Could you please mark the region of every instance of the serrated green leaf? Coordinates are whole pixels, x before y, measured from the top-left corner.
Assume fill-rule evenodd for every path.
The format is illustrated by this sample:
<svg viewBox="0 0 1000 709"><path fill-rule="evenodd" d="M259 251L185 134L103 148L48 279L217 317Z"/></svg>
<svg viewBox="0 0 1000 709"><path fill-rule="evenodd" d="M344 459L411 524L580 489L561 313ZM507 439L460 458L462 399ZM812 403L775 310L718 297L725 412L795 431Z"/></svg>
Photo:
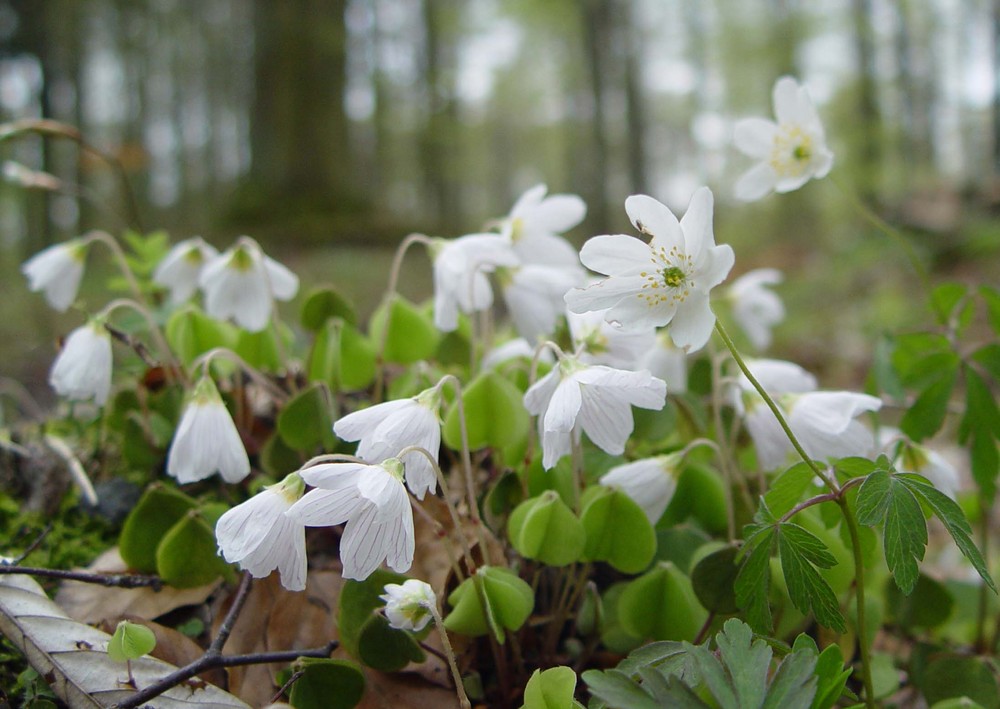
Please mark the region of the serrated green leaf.
<svg viewBox="0 0 1000 709"><path fill-rule="evenodd" d="M979 288L979 294L983 299L987 306L987 312L988 320L995 334L1000 335L1000 290L989 286L984 285Z"/></svg>
<svg viewBox="0 0 1000 709"><path fill-rule="evenodd" d="M628 675L613 669L608 671L588 670L582 674L582 678L587 685L592 695L604 701L609 709L661 709L660 705L632 679Z"/></svg>
<svg viewBox="0 0 1000 709"><path fill-rule="evenodd" d="M775 532L773 527L769 527L755 533L753 537L755 542L749 554L743 556L743 562L736 579L735 587L737 604L743 609L751 626L760 632L771 632L772 620L768 599L770 584L770 559L774 545Z"/></svg>
<svg viewBox="0 0 1000 709"><path fill-rule="evenodd" d="M751 627L735 619L730 619L724 624L723 631L716 635L716 641L723 662L727 667L737 701L737 707L759 707L767 693L767 681L773 650L761 639L754 641Z"/></svg>
<svg viewBox="0 0 1000 709"><path fill-rule="evenodd" d="M961 508L955 501L935 488L928 482L916 475L898 475L898 479L900 484L927 504L941 521L962 553L967 558L990 588L996 593L997 588L990 574L986 563L971 537L972 529Z"/></svg>
<svg viewBox="0 0 1000 709"><path fill-rule="evenodd" d="M853 671L849 668L845 669L843 654L838 644L831 644L819 654L814 672L817 678L817 687L811 709L829 709L834 706L843 693L848 679Z"/></svg>
<svg viewBox="0 0 1000 709"><path fill-rule="evenodd" d="M846 623L840 609L838 600L829 584L808 560L801 549L796 546L795 537L784 534L782 529L777 536L779 558L790 598L794 606L805 614L811 610L820 624L840 632L846 632Z"/></svg>
<svg viewBox="0 0 1000 709"><path fill-rule="evenodd" d="M970 367L964 367L964 372L966 383L966 411L961 426L963 432L974 431L988 434L995 438L1000 438L1000 413L994 396L986 382Z"/></svg>
<svg viewBox="0 0 1000 709"><path fill-rule="evenodd" d="M958 357L950 353L951 357L942 365L938 365L935 369L936 375L934 381L924 388L914 403L907 411L900 422L900 428L911 440L919 442L933 435L940 429L945 417L957 376L958 370Z"/></svg>
<svg viewBox="0 0 1000 709"><path fill-rule="evenodd" d="M772 483L765 496L765 500L772 513L780 517L792 509L803 497L807 490L811 487L815 474L810 466L804 462L800 462L781 473Z"/></svg>
<svg viewBox="0 0 1000 709"><path fill-rule="evenodd" d="M771 681L766 699L760 709L808 709L811 705L816 692L817 678L813 675L817 657L811 653L793 653L785 657Z"/></svg>
<svg viewBox="0 0 1000 709"><path fill-rule="evenodd" d="M704 646L687 645L688 657L692 660L701 679L720 707L741 707L738 701L735 688L720 660Z"/></svg>
<svg viewBox="0 0 1000 709"><path fill-rule="evenodd" d="M959 283L945 283L933 288L931 295L931 304L939 324L945 326L949 325L954 310L969 292L967 286Z"/></svg>
<svg viewBox="0 0 1000 709"><path fill-rule="evenodd" d="M810 564L822 568L831 568L836 565L837 561L822 541L803 527L793 523L785 523L780 526L780 534L787 539Z"/></svg>
<svg viewBox="0 0 1000 709"><path fill-rule="evenodd" d="M889 496L891 485L891 478L888 471L880 470L870 474L862 484L857 495L857 520L861 525L872 526L879 524L884 518L889 502Z"/></svg>
<svg viewBox="0 0 1000 709"><path fill-rule="evenodd" d="M1000 381L1000 343L996 342L992 342L976 350L970 357L971 360L976 362L982 366L995 380Z"/></svg>
<svg viewBox="0 0 1000 709"><path fill-rule="evenodd" d="M876 340L872 361L872 375L876 389L886 393L895 401L902 401L906 395L899 376L894 367L892 358L895 345L893 339L883 334Z"/></svg>
<svg viewBox="0 0 1000 709"><path fill-rule="evenodd" d="M909 488L902 483L901 476L892 476L886 471L876 471L866 480L858 494L858 518L863 524L872 525L884 521L883 546L887 564L900 590L905 594L909 594L915 585L919 571L918 563L923 557L928 540L926 522L919 502Z"/></svg>

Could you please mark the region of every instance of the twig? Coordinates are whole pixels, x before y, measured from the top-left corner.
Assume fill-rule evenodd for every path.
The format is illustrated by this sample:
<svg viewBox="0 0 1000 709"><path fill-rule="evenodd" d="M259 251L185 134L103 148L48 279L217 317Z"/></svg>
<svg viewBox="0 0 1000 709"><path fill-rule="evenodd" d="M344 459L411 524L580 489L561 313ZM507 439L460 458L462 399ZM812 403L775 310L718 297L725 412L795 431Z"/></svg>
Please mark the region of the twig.
<svg viewBox="0 0 1000 709"><path fill-rule="evenodd" d="M64 580L70 580L101 585L107 587L131 588L150 587L157 591L161 590L163 582L159 576L119 574L99 574L86 572L21 566L14 564L6 564L0 563L0 575L7 574L19 574Z"/></svg>
<svg viewBox="0 0 1000 709"><path fill-rule="evenodd" d="M242 579L234 600L220 627L218 634L207 649L206 654L220 654L231 633L237 619L249 595L252 585L253 578L250 572L244 572Z"/></svg>
<svg viewBox="0 0 1000 709"><path fill-rule="evenodd" d="M297 670L290 677L270 700L271 704L277 703L281 698L291 687L299 679L304 675L304 670Z"/></svg>
<svg viewBox="0 0 1000 709"><path fill-rule="evenodd" d="M230 656L210 655L206 652L201 658L169 674L159 681L141 690L122 702L112 705L112 709L134 709L147 700L157 697L188 679L211 669L281 662L290 662L302 657L327 658L339 645L338 641L332 641L323 647L301 650L291 650Z"/></svg>
<svg viewBox="0 0 1000 709"><path fill-rule="evenodd" d="M50 522L32 542L28 546L20 555L12 559L9 563L13 565L17 565L19 564L40 546L45 537L50 533L53 528L53 523Z"/></svg>

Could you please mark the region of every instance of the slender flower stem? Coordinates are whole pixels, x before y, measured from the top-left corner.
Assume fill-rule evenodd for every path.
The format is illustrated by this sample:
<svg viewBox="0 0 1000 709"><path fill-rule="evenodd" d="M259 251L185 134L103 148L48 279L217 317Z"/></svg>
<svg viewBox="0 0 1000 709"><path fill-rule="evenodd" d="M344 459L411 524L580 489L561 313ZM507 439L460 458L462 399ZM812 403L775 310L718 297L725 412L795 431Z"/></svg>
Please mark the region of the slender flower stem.
<svg viewBox="0 0 1000 709"><path fill-rule="evenodd" d="M446 383L451 384L455 397L455 403L459 417L462 463L466 487L466 494L468 499L469 513L476 527L482 549L482 555L485 563L490 564L489 548L486 539L484 525L480 515L475 486L475 478L471 458L471 452L468 437L467 421L464 406L461 382L454 376L449 374L442 377L437 386L442 386ZM446 489L442 487L442 494Z"/></svg>
<svg viewBox="0 0 1000 709"><path fill-rule="evenodd" d="M733 489L735 482L735 476L732 469L732 456L727 444L728 439L725 433L722 416L722 359L714 350L710 356L712 371L712 399L713 419L716 431L716 435L720 443L717 449L719 453L718 457L725 484L724 490L727 516L727 523L728 541L733 542L736 538L736 521ZM745 484L741 477L741 488Z"/></svg>
<svg viewBox="0 0 1000 709"><path fill-rule="evenodd" d="M871 669L870 656L865 628L865 597L863 557L857 525L854 515L835 480L817 465L806 452L792 431L780 409L750 371L728 334L720 322L716 321L715 328L731 353L738 366L768 406L791 443L802 459L830 490L841 509L851 540L856 579L855 592L857 611L858 640L862 661L862 674L865 691L865 704L870 709L875 708Z"/></svg>
<svg viewBox="0 0 1000 709"><path fill-rule="evenodd" d="M203 369L203 373L207 374L212 359L219 357L232 361L256 383L268 391L274 399L277 404L282 405L288 398L288 394L275 384L257 369L252 366L234 352L225 348L214 348L197 358L192 365L192 370Z"/></svg>
<svg viewBox="0 0 1000 709"><path fill-rule="evenodd" d="M930 278L927 268L921 260L910 242L902 232L888 223L859 198L855 192L831 177L831 181L863 218L876 228L891 238L902 248L921 282L923 292L931 293Z"/></svg>
<svg viewBox="0 0 1000 709"><path fill-rule="evenodd" d="M429 247L433 245L433 240L424 234L414 233L404 238L395 252L391 267L388 286L382 301L386 309L384 326L379 339L379 344L376 356L376 377L373 396L373 403L381 403L384 391L385 379L385 366L384 357L388 339L389 325L389 304L397 292L398 280L405 254L413 244L420 243Z"/></svg>
<svg viewBox="0 0 1000 709"><path fill-rule="evenodd" d="M470 709L471 705L465 689L461 674L458 668L455 654L442 619L441 615L436 606L430 605L428 607L442 642L448 664L452 674L456 689L460 706L464 709Z"/></svg>

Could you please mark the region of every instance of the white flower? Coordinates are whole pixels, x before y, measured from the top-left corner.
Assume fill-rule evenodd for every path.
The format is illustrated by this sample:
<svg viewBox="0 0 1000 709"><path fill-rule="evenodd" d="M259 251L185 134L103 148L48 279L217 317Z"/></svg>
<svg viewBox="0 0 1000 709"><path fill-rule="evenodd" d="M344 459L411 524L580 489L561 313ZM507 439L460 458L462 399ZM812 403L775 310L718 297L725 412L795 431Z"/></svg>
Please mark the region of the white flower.
<svg viewBox="0 0 1000 709"><path fill-rule="evenodd" d="M752 345L759 350L767 349L771 342L771 329L785 318L785 310L781 299L773 292L765 287L781 283L783 279L781 272L770 268L762 268L750 271L734 280L727 290L727 297L732 302L734 318L746 334Z"/></svg>
<svg viewBox="0 0 1000 709"><path fill-rule="evenodd" d="M350 463L321 464L299 471L306 483L315 487L289 509L288 514L307 526L332 526L347 522L339 544L344 578L364 580L385 560L390 568L400 573L406 572L412 564L415 545L412 512L403 479L403 464L397 459L391 458L377 465Z"/></svg>
<svg viewBox="0 0 1000 709"><path fill-rule="evenodd" d="M535 347L523 338L515 338L499 345L490 350L483 358L481 364L481 369L492 369L517 358L532 359L535 353ZM540 361L553 362L552 353L546 347L540 355Z"/></svg>
<svg viewBox="0 0 1000 709"><path fill-rule="evenodd" d="M687 354L675 346L664 330L656 333L655 340L638 361L638 367L649 371L655 376L665 381L669 391L675 394L687 392Z"/></svg>
<svg viewBox="0 0 1000 709"><path fill-rule="evenodd" d="M610 324L605 317L606 311L591 311L584 313L568 312L567 317L570 332L574 345L579 351L579 359L586 364L603 364L617 368L630 369L635 368L640 359L653 348L656 337L655 329L633 330L618 328Z"/></svg>
<svg viewBox="0 0 1000 709"><path fill-rule="evenodd" d="M524 403L530 414L540 417L538 422L543 448L543 465L546 470L554 467L560 458L570 452L574 440L579 440L580 432L585 432L593 443L609 454L616 455L624 453L624 446L634 427L631 406L659 410L665 405L666 384L646 371L635 372L616 369L601 365L585 365L570 356L563 356L555 368L531 387L524 396Z"/></svg>
<svg viewBox="0 0 1000 709"><path fill-rule="evenodd" d="M584 274L578 265L572 268L531 264L518 267L497 269L497 276L502 288L507 308L518 334L530 343L549 337L554 331L565 310L564 296L568 290L584 283Z"/></svg>
<svg viewBox="0 0 1000 709"><path fill-rule="evenodd" d="M437 597L430 585L418 579L408 579L402 584L385 584L384 589L385 593L379 597L386 602L385 614L392 628L420 632L433 618L437 608Z"/></svg>
<svg viewBox="0 0 1000 709"><path fill-rule="evenodd" d="M212 317L222 320L232 318L238 325L252 332L260 331L267 327L275 299L284 301L291 300L297 292L299 284L298 278L286 267L263 254L258 244L248 237L241 237L233 247L205 264L199 278L199 284L205 294L205 310Z"/></svg>
<svg viewBox="0 0 1000 709"><path fill-rule="evenodd" d="M104 406L110 393L112 374L112 349L110 337L102 318L94 318L84 325L72 331L66 340L50 371L49 382L58 394L72 400L87 400L93 398L97 406Z"/></svg>
<svg viewBox="0 0 1000 709"><path fill-rule="evenodd" d="M600 485L619 489L642 508L652 525L656 524L668 506L675 492L680 471L681 456L678 452L651 458L643 459L613 467L599 479Z"/></svg>
<svg viewBox="0 0 1000 709"><path fill-rule="evenodd" d="M820 460L850 456L868 456L874 449L873 435L864 425L854 419L863 412L879 410L882 402L877 397L845 391L815 391L815 378L793 363L771 360L748 361L748 367L779 408L793 433L811 458ZM744 394L736 403L738 412L744 413L746 426L757 451L758 462L763 470L773 470L790 460L795 449L767 404L746 379L739 382Z"/></svg>
<svg viewBox="0 0 1000 709"><path fill-rule="evenodd" d="M184 411L170 447L167 462L167 473L183 484L199 481L219 472L226 482L235 483L244 479L250 473L250 463L244 446L232 418L211 378L206 375L202 377L196 385Z"/></svg>
<svg viewBox="0 0 1000 709"><path fill-rule="evenodd" d="M741 152L761 161L742 176L735 185L735 194L738 199L749 201L760 199L773 190L780 193L796 190L810 179L824 177L832 167L833 155L827 148L823 126L805 88L797 83L795 79L786 76L778 79L773 90L773 104L777 122L759 118L744 119L736 123L734 130L734 143Z"/></svg>
<svg viewBox="0 0 1000 709"><path fill-rule="evenodd" d="M281 583L287 590L300 591L305 589L307 568L304 525L284 513L302 496L304 485L298 473L292 473L279 483L268 487L245 502L229 510L219 518L215 530L219 552L229 563L237 563L255 578L267 577L276 567L279 571Z"/></svg>
<svg viewBox="0 0 1000 709"><path fill-rule="evenodd" d="M878 433L878 449L893 458L892 463L898 471L916 473L928 479L936 488L950 497L955 498L960 487L959 473L952 463L940 453L928 447L910 441L897 429L890 427L881 427Z"/></svg>
<svg viewBox="0 0 1000 709"><path fill-rule="evenodd" d="M333 427L335 434L347 441L359 441L357 456L370 463L378 463L389 458L397 457L404 448L418 446L425 449L437 460L441 437L439 413L441 404L441 395L438 387L432 387L413 397L386 402L353 412L336 421ZM408 487L419 500L423 500L426 493L436 490L437 478L433 466L424 455L415 450L406 454L405 479Z"/></svg>
<svg viewBox="0 0 1000 709"><path fill-rule="evenodd" d="M568 194L557 194L546 197L547 187L542 183L531 188L519 197L508 216L501 224L502 235L510 240L516 253L524 263L573 268L578 265L577 251L568 241L559 235L578 225L586 215L586 205L579 196Z"/></svg>
<svg viewBox="0 0 1000 709"><path fill-rule="evenodd" d="M686 351L698 350L707 342L716 320L709 303L709 291L726 278L734 262L734 253L729 245L716 246L712 229L713 196L710 190L702 186L693 196L687 212L680 223L667 207L650 197L642 195L632 196L626 200L626 210L634 226L641 232L653 236L649 244L625 235L607 235L591 238L585 244L579 256L584 265L609 277L585 289L571 291L565 296L569 309L577 313L608 308L606 320L627 329L642 329L670 324L670 334L675 344Z"/></svg>
<svg viewBox="0 0 1000 709"><path fill-rule="evenodd" d="M76 298L84 270L88 241L83 238L77 238L50 247L36 254L22 265L21 271L29 279L29 288L32 292L43 291L46 299L52 308L60 312L66 311L72 304Z"/></svg>
<svg viewBox="0 0 1000 709"><path fill-rule="evenodd" d="M457 329L459 312L470 313L487 309L493 304L493 293L487 274L500 266L516 266L520 261L506 238L493 234L472 234L452 240L435 239L431 248L433 263L434 289L434 324L440 331L449 332Z"/></svg>
<svg viewBox="0 0 1000 709"><path fill-rule="evenodd" d="M198 287L199 277L205 264L218 256L218 251L198 236L177 243L160 262L153 273L153 281L170 289L170 302L177 304L185 302L194 294Z"/></svg>

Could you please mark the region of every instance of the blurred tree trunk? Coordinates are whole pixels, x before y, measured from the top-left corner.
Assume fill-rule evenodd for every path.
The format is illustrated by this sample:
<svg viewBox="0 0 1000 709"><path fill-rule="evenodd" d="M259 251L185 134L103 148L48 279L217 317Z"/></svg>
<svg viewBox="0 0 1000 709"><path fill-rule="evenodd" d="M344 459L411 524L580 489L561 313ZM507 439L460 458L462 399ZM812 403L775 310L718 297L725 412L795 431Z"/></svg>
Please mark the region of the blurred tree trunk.
<svg viewBox="0 0 1000 709"><path fill-rule="evenodd" d="M614 26L617 31L618 42L622 56L623 85L626 105L628 174L632 193L648 193L647 161L645 144L646 136L645 95L642 84L642 50L641 39L644 29L636 26L634 15L636 6L629 0L616 0L614 7Z"/></svg>
<svg viewBox="0 0 1000 709"><path fill-rule="evenodd" d="M447 232L457 228L462 224L460 185L456 172L455 152L458 145L456 130L459 124L454 82L457 62L455 38L456 13L461 12L461 4L450 0L422 0L422 13L425 37L423 72L425 95L425 121L420 138L421 167L425 186L432 208L432 220Z"/></svg>
<svg viewBox="0 0 1000 709"><path fill-rule="evenodd" d="M606 134L605 100L606 88L604 69L610 57L612 30L611 0L582 0L581 5L582 11L585 60L589 74L589 87L592 101L591 144L592 158L589 166L584 189L584 199L588 204L592 224L599 232L607 231L609 226L607 184L609 177L609 149Z"/></svg>
<svg viewBox="0 0 1000 709"><path fill-rule="evenodd" d="M992 124L993 140L993 156L994 174L996 179L1000 179L1000 0L993 0L992 7L992 24L994 83Z"/></svg>
<svg viewBox="0 0 1000 709"><path fill-rule="evenodd" d="M862 176L859 184L862 194L868 201L872 201L877 195L880 179L880 145L881 123L877 99L877 83L874 40L870 20L872 8L871 0L852 0L851 5L857 66L856 64L859 128L859 140L858 155Z"/></svg>
<svg viewBox="0 0 1000 709"><path fill-rule="evenodd" d="M924 76L924 69L928 64L926 53L926 38L920 32L917 12L914 7L914 0L903 0L898 9L899 25L896 48L900 76L899 80L902 99L902 123L903 137L902 141L903 163L911 168L902 171L903 180L912 183L914 177L927 168L931 158L930 119L931 106Z"/></svg>
<svg viewBox="0 0 1000 709"><path fill-rule="evenodd" d="M255 97L251 117L252 180L267 200L275 198L316 205L341 205L354 196L348 122L344 107L347 67L345 12L346 0L256 0L254 5L255 45Z"/></svg>

